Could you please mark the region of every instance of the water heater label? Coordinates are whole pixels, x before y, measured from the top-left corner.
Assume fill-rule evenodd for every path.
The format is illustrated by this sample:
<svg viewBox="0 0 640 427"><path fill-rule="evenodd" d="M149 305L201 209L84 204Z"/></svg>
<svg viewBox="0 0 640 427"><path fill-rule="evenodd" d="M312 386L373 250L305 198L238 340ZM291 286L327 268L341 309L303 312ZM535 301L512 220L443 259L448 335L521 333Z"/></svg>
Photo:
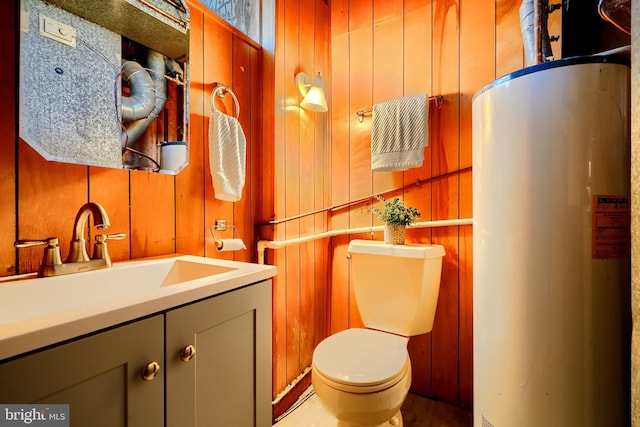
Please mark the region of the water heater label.
<svg viewBox="0 0 640 427"><path fill-rule="evenodd" d="M602 259L617 258L628 258L630 254L630 209L628 196L606 195L593 195L592 224L592 258Z"/></svg>

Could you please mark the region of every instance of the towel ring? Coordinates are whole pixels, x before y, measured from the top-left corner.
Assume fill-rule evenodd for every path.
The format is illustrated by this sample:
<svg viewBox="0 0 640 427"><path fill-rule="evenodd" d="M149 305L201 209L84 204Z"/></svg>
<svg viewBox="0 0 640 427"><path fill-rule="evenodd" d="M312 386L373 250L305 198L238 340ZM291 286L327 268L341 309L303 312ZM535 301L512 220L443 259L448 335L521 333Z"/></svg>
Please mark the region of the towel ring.
<svg viewBox="0 0 640 427"><path fill-rule="evenodd" d="M217 110L215 106L215 96L217 95L223 98L227 93L231 95L233 99L235 105L236 117L234 118L238 119L240 112L240 108L238 100L235 94L227 87L223 85L218 84L216 88L211 92L211 107L213 111Z"/></svg>

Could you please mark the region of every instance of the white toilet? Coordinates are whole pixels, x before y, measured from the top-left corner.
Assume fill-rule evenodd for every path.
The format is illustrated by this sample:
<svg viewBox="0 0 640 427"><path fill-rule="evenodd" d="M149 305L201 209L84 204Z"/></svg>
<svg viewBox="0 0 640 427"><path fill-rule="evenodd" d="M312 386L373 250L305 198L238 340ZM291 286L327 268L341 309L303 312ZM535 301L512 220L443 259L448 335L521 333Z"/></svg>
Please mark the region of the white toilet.
<svg viewBox="0 0 640 427"><path fill-rule="evenodd" d="M437 245L392 245L377 241L354 240L349 243L348 251L351 259L351 268L355 298L363 323L368 329L355 328L342 331L323 340L314 350L312 368L312 382L316 395L323 405L337 420L336 426L403 426L400 409L408 393L411 382L411 368L407 347L409 337L430 332L433 325L439 291L444 247Z"/></svg>

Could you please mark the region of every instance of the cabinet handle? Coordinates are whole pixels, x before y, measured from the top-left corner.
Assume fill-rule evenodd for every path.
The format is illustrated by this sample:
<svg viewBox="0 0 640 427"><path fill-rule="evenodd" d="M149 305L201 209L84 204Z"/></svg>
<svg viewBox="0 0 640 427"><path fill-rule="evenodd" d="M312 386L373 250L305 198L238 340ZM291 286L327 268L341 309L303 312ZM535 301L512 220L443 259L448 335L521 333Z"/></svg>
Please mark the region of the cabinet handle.
<svg viewBox="0 0 640 427"><path fill-rule="evenodd" d="M141 373L144 380L149 381L153 380L160 371L160 365L157 361L152 361L148 363L148 364L144 366Z"/></svg>
<svg viewBox="0 0 640 427"><path fill-rule="evenodd" d="M188 345L182 349L180 353L180 359L185 362L187 362L191 360L195 355L196 351L194 346L192 345Z"/></svg>

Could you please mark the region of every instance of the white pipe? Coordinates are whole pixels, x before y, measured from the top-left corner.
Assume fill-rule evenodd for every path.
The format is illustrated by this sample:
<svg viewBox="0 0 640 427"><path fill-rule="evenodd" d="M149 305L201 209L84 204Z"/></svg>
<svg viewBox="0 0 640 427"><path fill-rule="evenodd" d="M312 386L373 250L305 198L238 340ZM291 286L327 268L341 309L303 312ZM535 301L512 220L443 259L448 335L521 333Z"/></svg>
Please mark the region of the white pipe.
<svg viewBox="0 0 640 427"><path fill-rule="evenodd" d="M378 226L374 226L355 228L336 230L332 230L316 234L290 239L275 241L259 240L257 244L258 260L258 264L264 264L264 254L266 249L277 249L292 245L298 244L306 242L340 235L382 231L385 229L383 224ZM460 219L439 220L419 222L407 226L407 228L428 228L444 226L468 225L473 223L473 218L464 218Z"/></svg>

